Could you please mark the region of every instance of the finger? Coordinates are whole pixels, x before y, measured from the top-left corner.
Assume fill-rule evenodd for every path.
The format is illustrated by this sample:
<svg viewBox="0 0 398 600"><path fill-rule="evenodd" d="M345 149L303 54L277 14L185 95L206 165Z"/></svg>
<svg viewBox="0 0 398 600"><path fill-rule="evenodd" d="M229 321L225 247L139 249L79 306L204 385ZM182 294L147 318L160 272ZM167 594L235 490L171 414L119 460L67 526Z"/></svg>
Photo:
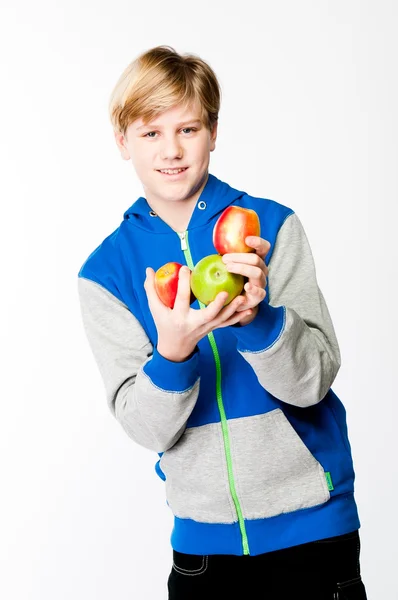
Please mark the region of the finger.
<svg viewBox="0 0 398 600"><path fill-rule="evenodd" d="M146 271L146 278L144 281L144 288L146 292L148 299L151 299L155 297L156 290L154 282L155 282L155 272L151 267L147 267L145 273Z"/></svg>
<svg viewBox="0 0 398 600"><path fill-rule="evenodd" d="M250 281L246 283L245 282L244 289L246 293L246 299L250 296L257 297L255 298L260 297L263 299L266 295L266 291L263 287L254 285Z"/></svg>
<svg viewBox="0 0 398 600"><path fill-rule="evenodd" d="M220 314L220 316L224 319L228 318L232 315L237 311L242 309L242 307L244 307L246 303L246 299L245 295L241 294L236 297L226 306L225 306Z"/></svg>
<svg viewBox="0 0 398 600"><path fill-rule="evenodd" d="M227 266L231 263L246 264L254 266L261 269L264 272L265 276L268 276L268 268L264 261L261 257L254 254L248 253L228 253L222 256L223 261Z"/></svg>
<svg viewBox="0 0 398 600"><path fill-rule="evenodd" d="M191 289L190 284L191 272L188 266L183 265L180 269L178 275L178 287L173 310L187 312L190 307Z"/></svg>
<svg viewBox="0 0 398 600"><path fill-rule="evenodd" d="M230 262L234 262L253 265L254 266L261 267L264 263L263 259L259 256L253 253L227 253L222 256L223 262L227 264Z"/></svg>
<svg viewBox="0 0 398 600"><path fill-rule="evenodd" d="M228 320L220 322L214 329L219 328L221 328L233 325L239 322L248 316L252 314L252 309L249 309L242 312L234 313Z"/></svg>
<svg viewBox="0 0 398 600"><path fill-rule="evenodd" d="M225 302L228 297L228 292L219 292L216 297L203 311L204 322L209 322L216 318L223 310L223 316L226 312L228 316L234 313L237 307L241 305L244 300L243 296L235 297L228 305L224 307Z"/></svg>
<svg viewBox="0 0 398 600"><path fill-rule="evenodd" d="M242 307L238 308L238 312L245 310L249 308L253 308L263 301L266 296L266 290L262 288L253 285L248 282L244 285L245 293L245 302Z"/></svg>
<svg viewBox="0 0 398 600"><path fill-rule="evenodd" d="M232 262L227 262L227 270L232 273L240 274L248 278L252 284L259 286L264 288L266 284L266 276L263 270L258 267L255 267L250 265Z"/></svg>
<svg viewBox="0 0 398 600"><path fill-rule="evenodd" d="M146 267L146 278L144 282L144 288L147 296L148 302L149 307L152 313L160 308L158 306L166 307L160 299L157 293L155 286L155 271L150 267Z"/></svg>
<svg viewBox="0 0 398 600"><path fill-rule="evenodd" d="M257 256L258 254L261 258L265 258L269 251L271 247L271 245L269 241L262 238L258 236L247 236L245 239L245 243L250 247L255 249Z"/></svg>
<svg viewBox="0 0 398 600"><path fill-rule="evenodd" d="M210 323L212 328L220 323L225 321L229 319L239 311L245 304L245 296L239 295L232 300L227 306L222 306L220 311L214 316Z"/></svg>

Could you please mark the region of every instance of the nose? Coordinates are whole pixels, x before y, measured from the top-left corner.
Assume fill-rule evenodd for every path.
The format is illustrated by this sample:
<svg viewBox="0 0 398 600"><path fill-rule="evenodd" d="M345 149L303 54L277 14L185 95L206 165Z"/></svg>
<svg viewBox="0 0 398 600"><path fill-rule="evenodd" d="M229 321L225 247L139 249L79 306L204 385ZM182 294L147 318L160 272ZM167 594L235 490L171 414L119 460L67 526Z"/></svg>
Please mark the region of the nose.
<svg viewBox="0 0 398 600"><path fill-rule="evenodd" d="M160 151L160 156L162 160L172 160L176 158L182 158L182 148L178 138L179 137L173 136L163 139Z"/></svg>

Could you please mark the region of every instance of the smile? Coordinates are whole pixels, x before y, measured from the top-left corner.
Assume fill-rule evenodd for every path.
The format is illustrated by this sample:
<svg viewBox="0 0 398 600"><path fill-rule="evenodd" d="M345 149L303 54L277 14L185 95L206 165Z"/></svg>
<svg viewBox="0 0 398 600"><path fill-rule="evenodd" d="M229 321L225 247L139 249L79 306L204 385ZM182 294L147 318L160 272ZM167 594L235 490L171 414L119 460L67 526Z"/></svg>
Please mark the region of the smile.
<svg viewBox="0 0 398 600"><path fill-rule="evenodd" d="M186 168L176 169L166 169L158 170L158 172L168 177L176 177L180 175L185 172L188 168L187 166Z"/></svg>

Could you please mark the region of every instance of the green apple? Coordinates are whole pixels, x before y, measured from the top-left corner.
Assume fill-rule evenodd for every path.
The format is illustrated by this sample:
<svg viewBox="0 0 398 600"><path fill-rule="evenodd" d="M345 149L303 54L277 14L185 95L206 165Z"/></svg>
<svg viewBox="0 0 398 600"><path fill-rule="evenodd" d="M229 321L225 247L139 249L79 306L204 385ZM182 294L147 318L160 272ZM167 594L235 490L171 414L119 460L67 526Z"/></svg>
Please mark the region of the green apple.
<svg viewBox="0 0 398 600"><path fill-rule="evenodd" d="M213 254L205 257L198 262L194 268L191 275L191 289L196 298L205 305L207 305L214 300L219 292L228 292L228 296L223 306L229 304L234 298L240 294L244 286L244 278L242 275L229 272L226 265L222 260L222 256L218 254Z"/></svg>

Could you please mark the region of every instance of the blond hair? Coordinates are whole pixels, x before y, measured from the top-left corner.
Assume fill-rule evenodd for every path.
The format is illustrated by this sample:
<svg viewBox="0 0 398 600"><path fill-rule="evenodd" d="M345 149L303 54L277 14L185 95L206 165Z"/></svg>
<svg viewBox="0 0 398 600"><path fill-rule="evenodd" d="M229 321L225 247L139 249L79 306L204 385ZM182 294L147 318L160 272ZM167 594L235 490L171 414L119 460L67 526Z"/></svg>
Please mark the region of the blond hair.
<svg viewBox="0 0 398 600"><path fill-rule="evenodd" d="M221 96L221 87L213 70L205 61L193 54L178 54L171 46L158 46L145 52L128 65L119 78L111 94L109 102L109 114L114 131L125 134L129 125L138 118L142 118L145 124L164 111L181 103L184 107L198 101L201 113L201 120L210 131L218 118Z"/></svg>

